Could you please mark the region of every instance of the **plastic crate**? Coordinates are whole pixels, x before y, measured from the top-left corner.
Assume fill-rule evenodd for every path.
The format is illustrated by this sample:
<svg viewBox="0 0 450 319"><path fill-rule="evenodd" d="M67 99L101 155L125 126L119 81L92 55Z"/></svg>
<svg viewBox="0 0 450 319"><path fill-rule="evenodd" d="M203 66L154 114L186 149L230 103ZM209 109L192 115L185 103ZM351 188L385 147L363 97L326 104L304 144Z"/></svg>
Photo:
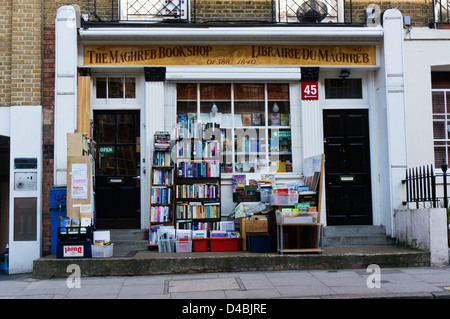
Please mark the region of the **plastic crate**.
<svg viewBox="0 0 450 319"><path fill-rule="evenodd" d="M92 253L91 244L57 244L56 256L58 260L59 259L91 258L92 257Z"/></svg>
<svg viewBox="0 0 450 319"><path fill-rule="evenodd" d="M249 250L254 253L264 253L271 252L272 250L272 235L249 235Z"/></svg>
<svg viewBox="0 0 450 319"><path fill-rule="evenodd" d="M112 243L109 245L92 245L91 250L92 248L92 257L95 258L105 258L112 257L113 253L113 248L114 244Z"/></svg>
<svg viewBox="0 0 450 319"><path fill-rule="evenodd" d="M93 242L93 227L57 227L57 240L58 244L75 244L73 243L81 244L85 244Z"/></svg>
<svg viewBox="0 0 450 319"><path fill-rule="evenodd" d="M290 194L271 194L270 197L270 205L275 206L294 206L298 201L298 194L294 191L288 193Z"/></svg>
<svg viewBox="0 0 450 319"><path fill-rule="evenodd" d="M216 251L214 252L221 251L237 251L241 250L241 240L242 238L238 237L240 238L212 238L208 239L210 240L211 251Z"/></svg>
<svg viewBox="0 0 450 319"><path fill-rule="evenodd" d="M206 238L202 239L192 239L193 249L194 252L204 252L208 251L208 239Z"/></svg>
<svg viewBox="0 0 450 319"><path fill-rule="evenodd" d="M176 242L176 251L177 253L181 253L192 252L192 240L179 240L177 241Z"/></svg>
<svg viewBox="0 0 450 319"><path fill-rule="evenodd" d="M303 214L298 215L284 214L281 212L276 212L276 220L277 224L313 224L317 223L318 213L316 212L310 212Z"/></svg>

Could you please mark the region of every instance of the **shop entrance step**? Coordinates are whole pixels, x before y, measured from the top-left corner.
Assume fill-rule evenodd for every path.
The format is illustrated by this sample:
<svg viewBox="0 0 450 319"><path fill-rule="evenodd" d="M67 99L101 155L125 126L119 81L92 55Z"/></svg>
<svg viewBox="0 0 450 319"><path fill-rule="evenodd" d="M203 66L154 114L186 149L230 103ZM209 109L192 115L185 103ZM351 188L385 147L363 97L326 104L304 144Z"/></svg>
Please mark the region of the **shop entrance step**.
<svg viewBox="0 0 450 319"><path fill-rule="evenodd" d="M136 229L111 229L110 234L111 242L114 243L114 252L121 252L140 251L148 249L148 241L146 238L146 230Z"/></svg>
<svg viewBox="0 0 450 319"><path fill-rule="evenodd" d="M324 228L324 247L349 246L376 245L391 245L395 244L395 240L386 234L385 226L359 225L354 226L328 226Z"/></svg>

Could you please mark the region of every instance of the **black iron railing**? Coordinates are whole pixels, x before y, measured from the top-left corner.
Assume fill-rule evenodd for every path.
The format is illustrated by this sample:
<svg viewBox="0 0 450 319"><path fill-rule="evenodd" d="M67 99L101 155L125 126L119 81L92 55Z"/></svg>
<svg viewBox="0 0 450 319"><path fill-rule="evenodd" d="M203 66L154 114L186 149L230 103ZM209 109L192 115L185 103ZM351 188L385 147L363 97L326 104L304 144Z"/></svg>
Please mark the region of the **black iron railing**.
<svg viewBox="0 0 450 319"><path fill-rule="evenodd" d="M220 2L204 0L86 0L84 10L89 16L88 21L119 22L119 21L166 22L197 23L212 23L216 22L233 23L237 22L256 23L294 23L298 24L353 23L353 11L352 0L229 0ZM357 23L365 23L364 18Z"/></svg>
<svg viewBox="0 0 450 319"><path fill-rule="evenodd" d="M417 208L435 208L443 206L444 207L448 207L447 183L447 170L448 166L444 160L441 166L442 173L436 173L431 165L421 166L423 167L410 168L406 170L406 177L403 181L405 189L406 200L402 201L404 205L411 203L415 203ZM442 191L438 193L438 187L442 187ZM440 182L441 177L443 182ZM436 181L439 178L439 182Z"/></svg>

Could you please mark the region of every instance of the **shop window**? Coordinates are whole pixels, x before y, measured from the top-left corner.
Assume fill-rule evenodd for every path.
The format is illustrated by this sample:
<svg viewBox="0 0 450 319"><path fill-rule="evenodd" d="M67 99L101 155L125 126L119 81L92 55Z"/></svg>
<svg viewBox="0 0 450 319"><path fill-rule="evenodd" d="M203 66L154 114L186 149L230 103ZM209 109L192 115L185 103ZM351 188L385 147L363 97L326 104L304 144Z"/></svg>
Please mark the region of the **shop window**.
<svg viewBox="0 0 450 319"><path fill-rule="evenodd" d="M432 102L433 124L434 155L436 169L440 168L444 158L447 164L449 160L450 144L450 72L432 72Z"/></svg>
<svg viewBox="0 0 450 319"><path fill-rule="evenodd" d="M116 76L112 76L98 77L96 78L95 85L96 98L99 99L136 99L136 78L132 77Z"/></svg>
<svg viewBox="0 0 450 319"><path fill-rule="evenodd" d="M325 79L325 99L362 99L362 79L342 79Z"/></svg>
<svg viewBox="0 0 450 319"><path fill-rule="evenodd" d="M177 121L179 128L185 120L206 123L215 123L220 125L222 146L221 151L221 173L273 173L292 172L292 161L290 115L289 90L289 84L208 83L199 84L177 84Z"/></svg>

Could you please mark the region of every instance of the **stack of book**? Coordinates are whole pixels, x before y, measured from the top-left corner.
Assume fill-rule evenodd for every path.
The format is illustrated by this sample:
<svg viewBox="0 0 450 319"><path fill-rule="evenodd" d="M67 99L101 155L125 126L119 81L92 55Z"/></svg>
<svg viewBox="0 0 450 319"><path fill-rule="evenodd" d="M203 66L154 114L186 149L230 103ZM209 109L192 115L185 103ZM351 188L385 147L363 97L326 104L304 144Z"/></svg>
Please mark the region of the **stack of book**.
<svg viewBox="0 0 450 319"><path fill-rule="evenodd" d="M181 229L202 230L211 231L214 230L219 230L220 228L220 222L200 222L188 221L185 221L177 223L177 229Z"/></svg>
<svg viewBox="0 0 450 319"><path fill-rule="evenodd" d="M177 198L219 198L219 185L215 184L188 184L186 185L176 185Z"/></svg>
<svg viewBox="0 0 450 319"><path fill-rule="evenodd" d="M208 161L206 162L199 162L201 163L193 162L179 162L177 165L177 176L180 177L220 177L220 161Z"/></svg>
<svg viewBox="0 0 450 319"><path fill-rule="evenodd" d="M172 207L170 206L152 206L151 209L151 213L150 220L152 223L165 222L170 222L172 217Z"/></svg>
<svg viewBox="0 0 450 319"><path fill-rule="evenodd" d="M163 170L164 169L159 170L155 170L153 173L152 185L173 185L174 180L173 177L173 170L167 169Z"/></svg>
<svg viewBox="0 0 450 319"><path fill-rule="evenodd" d="M172 188L162 186L160 187L152 187L151 190L151 203L154 204L171 204L173 201L173 192Z"/></svg>
<svg viewBox="0 0 450 319"><path fill-rule="evenodd" d="M215 129L220 129L220 124L216 123L202 123L201 121L197 121L197 113L190 113L186 114L177 114L177 139L190 138L199 138L212 139L211 135L215 135ZM220 138L220 132L218 132L216 139Z"/></svg>
<svg viewBox="0 0 450 319"><path fill-rule="evenodd" d="M181 220L186 219L201 219L216 218L220 217L220 201L212 201L210 202L191 202L187 203L179 202L177 204L177 219Z"/></svg>
<svg viewBox="0 0 450 319"><path fill-rule="evenodd" d="M164 151L170 150L170 133L166 132L156 132L154 135L154 149L157 150L166 150Z"/></svg>

